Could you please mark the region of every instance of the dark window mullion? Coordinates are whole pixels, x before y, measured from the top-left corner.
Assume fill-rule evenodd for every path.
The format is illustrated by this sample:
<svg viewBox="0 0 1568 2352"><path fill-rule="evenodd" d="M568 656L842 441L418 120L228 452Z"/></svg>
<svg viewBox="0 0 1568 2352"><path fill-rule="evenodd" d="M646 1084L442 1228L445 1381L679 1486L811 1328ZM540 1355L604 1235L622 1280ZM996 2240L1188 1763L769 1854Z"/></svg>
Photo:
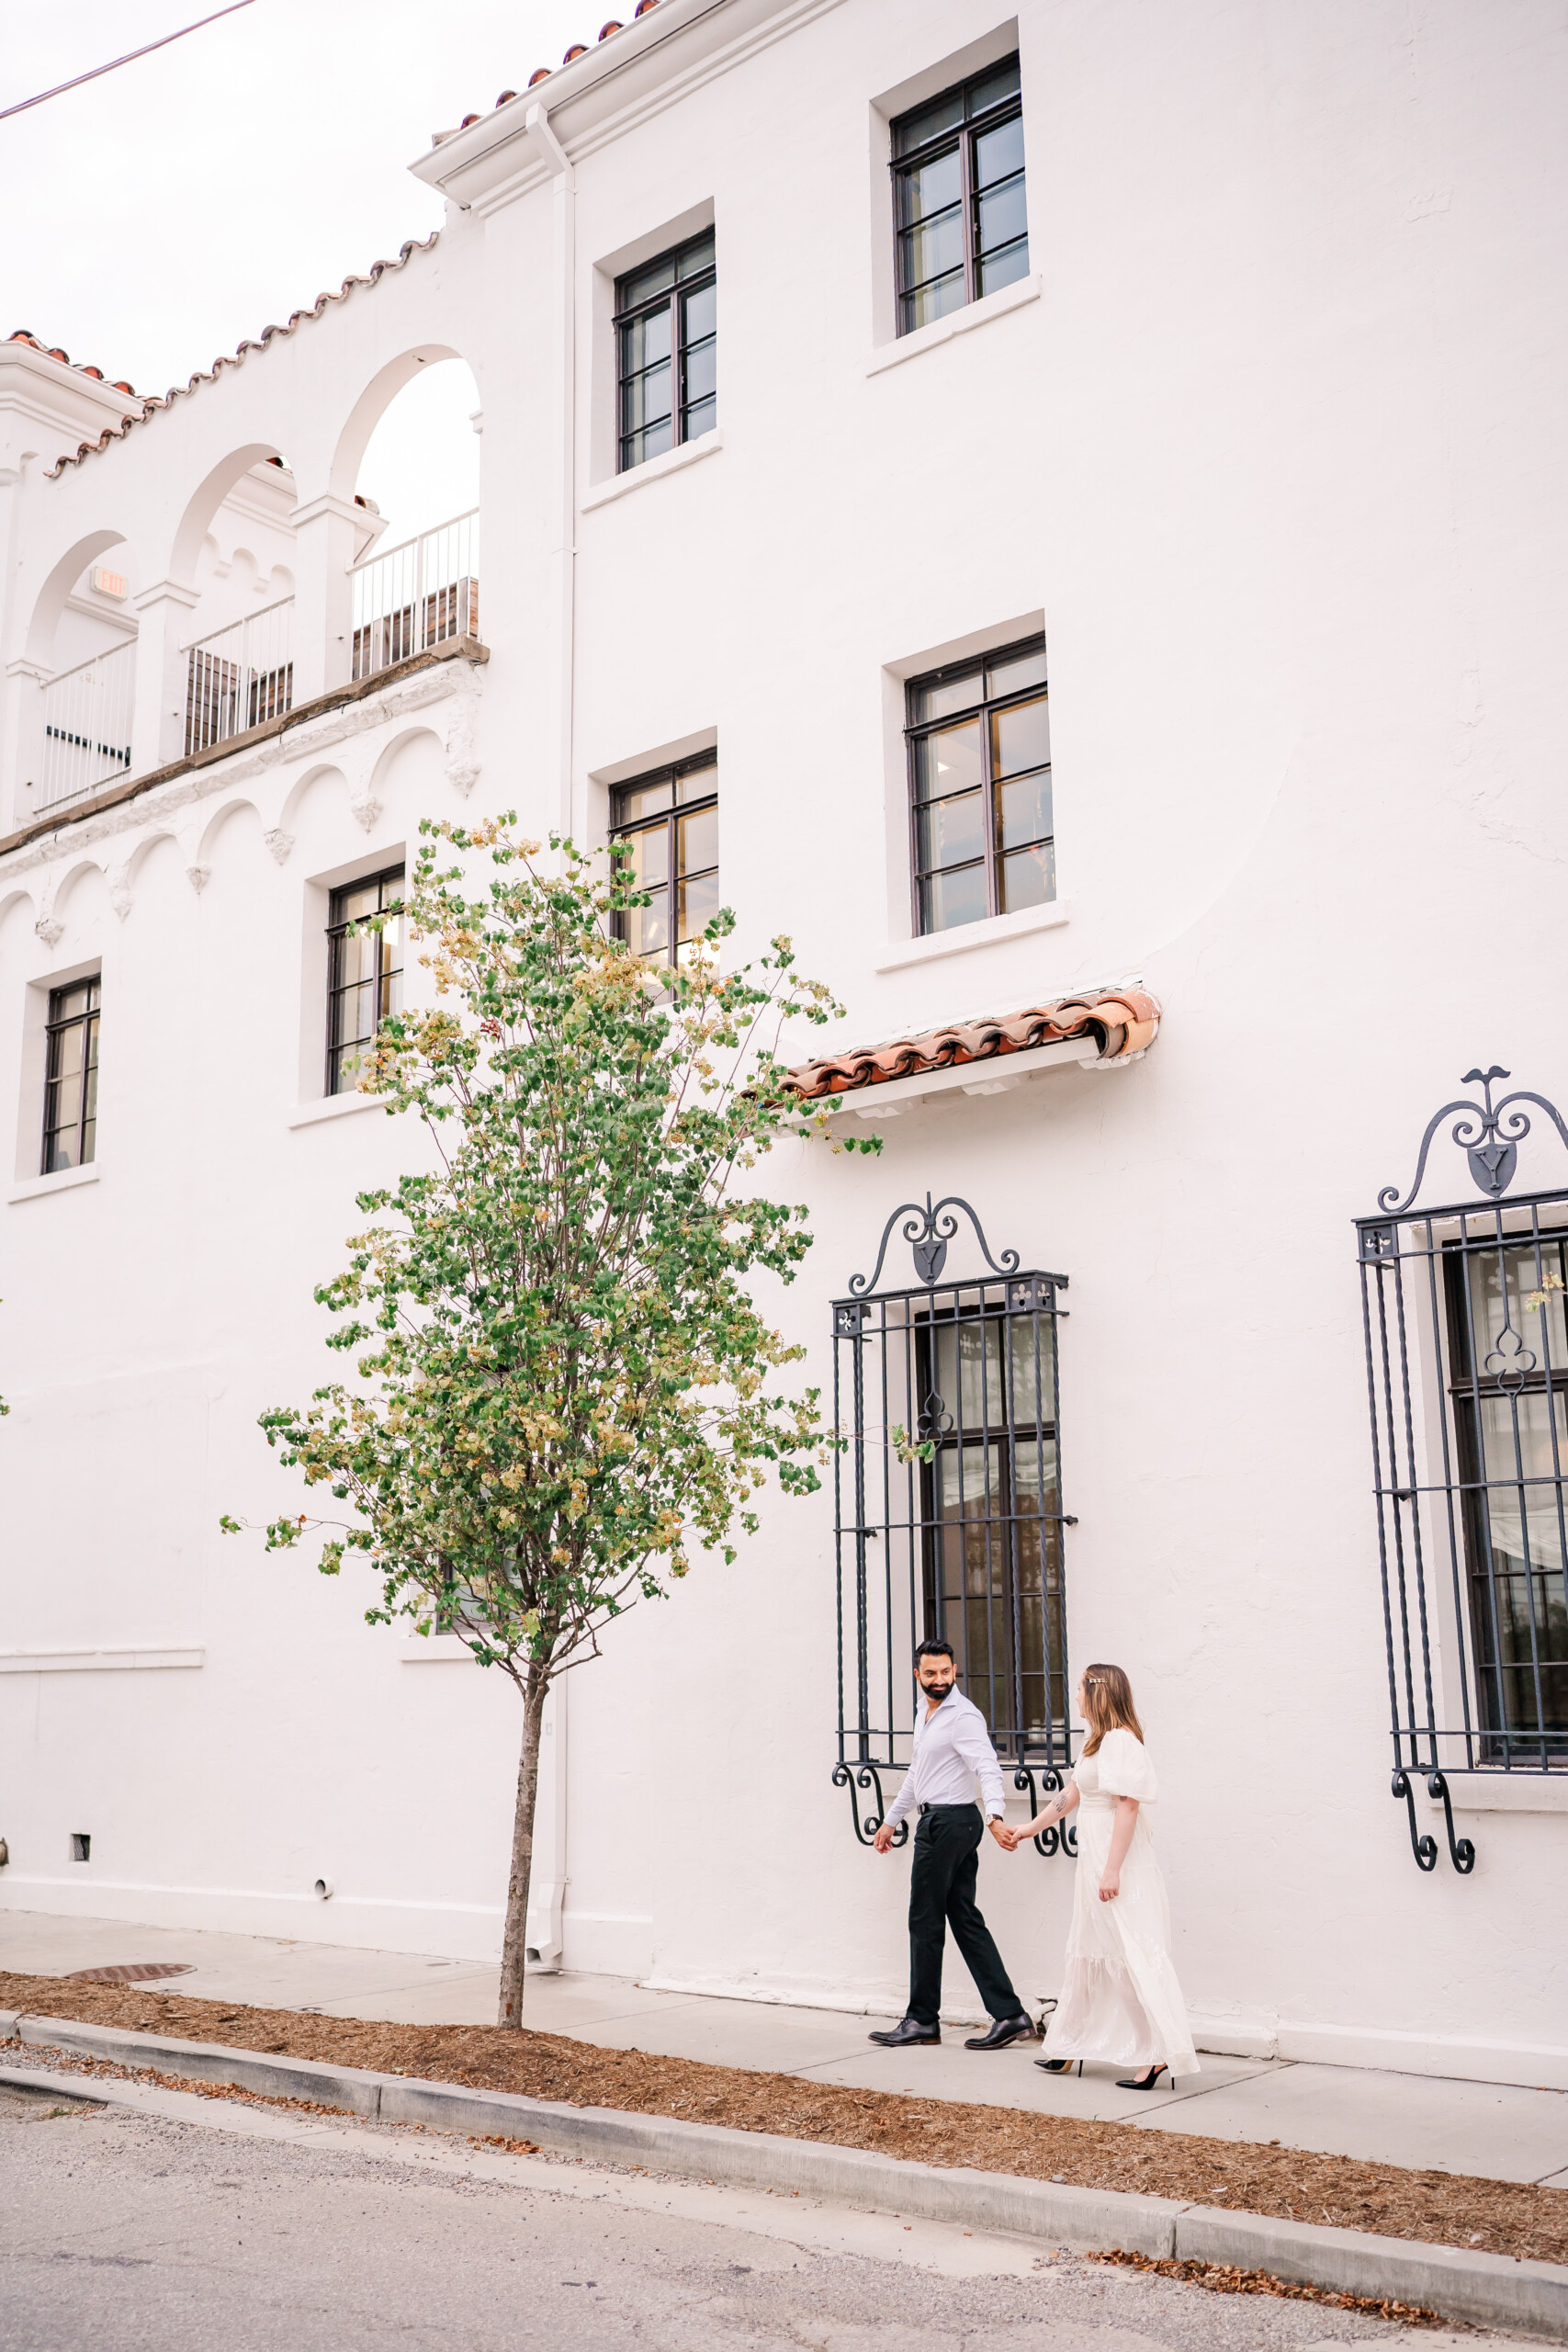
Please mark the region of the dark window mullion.
<svg viewBox="0 0 1568 2352"><path fill-rule="evenodd" d="M998 783L994 772L992 710L988 705L981 718L983 788L985 813L984 846L986 862L987 917L996 916L1000 907L999 868L997 838L1000 811Z"/></svg>
<svg viewBox="0 0 1568 2352"><path fill-rule="evenodd" d="M978 262L979 225L978 204L975 183L975 145L976 133L966 125L960 139L962 203L963 207L965 288L965 302L971 303L977 299L979 276Z"/></svg>
<svg viewBox="0 0 1568 2352"><path fill-rule="evenodd" d="M681 332L682 288L678 275L671 288L670 303L671 383L671 447L679 447L683 438L683 414L685 404L685 354Z"/></svg>

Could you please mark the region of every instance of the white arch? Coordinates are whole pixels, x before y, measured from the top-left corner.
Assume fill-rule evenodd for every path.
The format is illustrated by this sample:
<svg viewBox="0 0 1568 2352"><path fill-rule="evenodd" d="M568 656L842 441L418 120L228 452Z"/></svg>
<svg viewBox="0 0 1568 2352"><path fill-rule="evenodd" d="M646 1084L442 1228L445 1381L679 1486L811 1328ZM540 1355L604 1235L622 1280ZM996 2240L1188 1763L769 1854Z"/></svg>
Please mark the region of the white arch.
<svg viewBox="0 0 1568 2352"><path fill-rule="evenodd" d="M26 659L43 664L51 664L56 632L68 598L85 570L111 547L126 544L126 534L116 528L103 528L80 538L53 566L35 601L25 646Z"/></svg>
<svg viewBox="0 0 1568 2352"><path fill-rule="evenodd" d="M344 500L353 499L364 454L381 417L403 387L416 376L423 366L467 356L455 346L436 342L414 345L380 368L359 396L340 434L332 462L329 490Z"/></svg>
<svg viewBox="0 0 1568 2352"><path fill-rule="evenodd" d="M185 585L194 584L197 566L205 538L222 502L252 468L280 454L274 444L256 442L233 449L210 469L188 499L172 545L168 568L169 577Z"/></svg>

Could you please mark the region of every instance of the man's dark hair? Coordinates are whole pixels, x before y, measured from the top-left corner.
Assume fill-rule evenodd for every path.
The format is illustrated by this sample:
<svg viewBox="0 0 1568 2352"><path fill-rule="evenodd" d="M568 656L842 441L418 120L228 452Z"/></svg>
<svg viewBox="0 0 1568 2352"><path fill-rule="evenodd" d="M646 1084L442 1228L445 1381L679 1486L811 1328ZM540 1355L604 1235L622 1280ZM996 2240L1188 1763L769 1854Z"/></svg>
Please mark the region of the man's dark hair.
<svg viewBox="0 0 1568 2352"><path fill-rule="evenodd" d="M916 1663L925 1657L944 1657L956 1667L955 1655L951 1645L944 1640L937 1638L927 1638L919 1643L914 1654Z"/></svg>

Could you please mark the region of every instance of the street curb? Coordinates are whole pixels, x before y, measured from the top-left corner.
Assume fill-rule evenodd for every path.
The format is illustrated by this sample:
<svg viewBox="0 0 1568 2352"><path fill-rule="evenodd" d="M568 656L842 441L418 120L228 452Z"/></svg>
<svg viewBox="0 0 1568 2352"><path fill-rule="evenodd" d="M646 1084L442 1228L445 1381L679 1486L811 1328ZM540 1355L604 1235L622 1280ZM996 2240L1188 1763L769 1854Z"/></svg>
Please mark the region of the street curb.
<svg viewBox="0 0 1568 2352"><path fill-rule="evenodd" d="M525 2138L558 2153L695 2177L800 2193L824 2201L1035 2239L1071 2251L1115 2251L1266 2270L1290 2282L1419 2305L1478 2324L1568 2339L1568 2267L1109 2190L1090 2189L961 2167L944 2167L772 2134L568 2104L43 2017L0 2011L0 2039L341 2109L367 2120L484 2137Z"/></svg>

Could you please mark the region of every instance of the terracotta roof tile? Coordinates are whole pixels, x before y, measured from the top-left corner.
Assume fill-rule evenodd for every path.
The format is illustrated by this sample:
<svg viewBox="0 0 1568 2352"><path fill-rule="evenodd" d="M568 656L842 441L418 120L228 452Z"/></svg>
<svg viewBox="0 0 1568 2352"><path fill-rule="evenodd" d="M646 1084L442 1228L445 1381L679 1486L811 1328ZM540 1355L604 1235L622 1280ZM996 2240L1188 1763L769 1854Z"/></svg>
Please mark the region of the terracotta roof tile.
<svg viewBox="0 0 1568 2352"><path fill-rule="evenodd" d="M1005 1056L1072 1038L1091 1035L1099 1041L1101 1063L1125 1059L1146 1049L1157 1034L1161 1012L1156 999L1139 989L1088 992L1003 1017L985 1017L798 1065L788 1071L789 1083L801 1101L815 1101L958 1065Z"/></svg>
<svg viewBox="0 0 1568 2352"><path fill-rule="evenodd" d="M14 343L23 343L62 364L101 383L108 382L101 369L92 365L70 362L68 354L61 348L49 346L28 330L17 329L6 339ZM133 399L137 397L132 387L127 382L115 380L109 383L109 388L126 394Z"/></svg>
<svg viewBox="0 0 1568 2352"><path fill-rule="evenodd" d="M319 295L311 308L294 311L284 324L269 324L257 338L242 340L233 354L216 356L209 369L192 374L186 385L172 387L165 395L143 398L140 413L128 415L120 426L107 428L96 440L82 443L74 453L62 457L47 472L47 478L57 478L66 467L82 463L88 455L98 453L138 424L148 422L156 412L169 408L175 400L193 394L200 385L216 381L221 370L243 365L249 353L265 349L273 339L291 335L302 322L321 317L329 306L346 300L355 288L373 286L388 272L402 269L414 253L429 251L439 242L440 231L432 232L426 239L405 241L395 259L376 261L366 274L346 277L336 292L329 289Z"/></svg>

